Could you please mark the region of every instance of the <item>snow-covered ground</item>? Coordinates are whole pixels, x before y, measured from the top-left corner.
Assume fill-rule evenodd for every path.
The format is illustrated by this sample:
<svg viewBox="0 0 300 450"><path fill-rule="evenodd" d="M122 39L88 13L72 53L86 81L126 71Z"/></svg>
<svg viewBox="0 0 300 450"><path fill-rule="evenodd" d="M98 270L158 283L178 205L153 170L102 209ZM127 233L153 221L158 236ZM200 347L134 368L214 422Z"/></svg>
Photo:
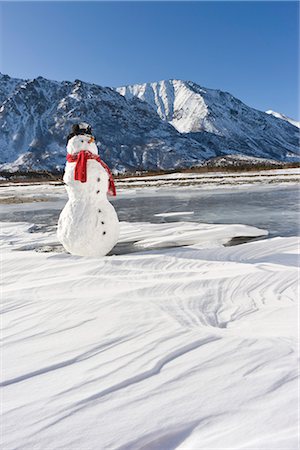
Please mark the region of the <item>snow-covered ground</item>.
<svg viewBox="0 0 300 450"><path fill-rule="evenodd" d="M210 225L179 222L170 224L122 223L121 243L136 241L140 252L96 259L71 256L53 248L56 238L53 229L42 233L26 223L7 222L1 226L3 277L3 369L2 392L3 448L7 450L18 449L85 449L146 449L150 450L187 449L297 449L297 289L297 238L273 238L231 247L221 246L233 237L263 235L265 231L241 225ZM172 245L191 244L183 247L161 249L171 237Z"/></svg>
<svg viewBox="0 0 300 450"><path fill-rule="evenodd" d="M292 183L296 183L300 181L300 168L291 168L289 169L276 169L261 171L225 172L221 170L218 172L196 173L175 173L150 176L128 177L117 180L117 186L126 188L131 187L137 188L150 187L176 187L185 188L196 187L208 189L209 188L225 188L249 185L283 184Z"/></svg>
<svg viewBox="0 0 300 450"><path fill-rule="evenodd" d="M198 212L191 209L174 210L152 214L166 223L122 221L119 247L122 251L100 259L71 256L58 244L54 226L40 219L40 210L62 208L66 199L63 185L13 186L0 188L1 212L8 215L10 222L1 222L2 288L2 447L6 450L52 450L56 449L79 450L197 450L201 449L296 450L298 446L298 401L297 382L298 340L297 278L299 243L297 237L267 237L267 231L252 226L233 224L209 224L197 222ZM260 236L264 239L230 247L224 246L234 238L254 238ZM33 223L12 221L20 209ZM130 205L134 189L119 190L120 199L128 197ZM141 202L147 203L140 189ZM157 186L157 193L167 188ZM264 195L272 189L267 185Z"/></svg>

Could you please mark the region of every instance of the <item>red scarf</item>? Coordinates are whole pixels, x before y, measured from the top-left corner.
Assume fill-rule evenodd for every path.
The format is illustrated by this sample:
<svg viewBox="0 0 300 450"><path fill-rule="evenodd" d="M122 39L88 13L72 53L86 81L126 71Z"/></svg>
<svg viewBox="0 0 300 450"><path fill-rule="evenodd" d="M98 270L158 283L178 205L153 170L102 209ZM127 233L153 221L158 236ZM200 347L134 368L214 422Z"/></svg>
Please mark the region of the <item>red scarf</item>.
<svg viewBox="0 0 300 450"><path fill-rule="evenodd" d="M82 150L78 154L72 155L67 153L67 162L76 162L75 170L74 175L74 179L82 182L83 183L87 181L87 159L93 159L99 162L104 168L107 172L109 176L109 180L108 193L109 195L116 196L116 190L112 174L108 166L101 160L99 156L87 151Z"/></svg>

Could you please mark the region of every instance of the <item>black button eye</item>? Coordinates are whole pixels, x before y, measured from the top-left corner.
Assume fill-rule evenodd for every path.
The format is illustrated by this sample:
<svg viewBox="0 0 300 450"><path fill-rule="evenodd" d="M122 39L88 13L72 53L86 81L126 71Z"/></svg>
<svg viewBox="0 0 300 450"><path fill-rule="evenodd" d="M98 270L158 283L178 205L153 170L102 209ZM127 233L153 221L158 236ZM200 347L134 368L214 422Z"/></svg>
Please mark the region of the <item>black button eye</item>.
<svg viewBox="0 0 300 450"><path fill-rule="evenodd" d="M104 225L104 222L102 220L101 224Z"/></svg>
<svg viewBox="0 0 300 450"><path fill-rule="evenodd" d="M101 213L101 209L98 209L98 212Z"/></svg>
<svg viewBox="0 0 300 450"><path fill-rule="evenodd" d="M100 178L98 176L97 181L100 182Z"/></svg>
<svg viewBox="0 0 300 450"><path fill-rule="evenodd" d="M99 194L100 192L100 190L98 190L97 189L96 194Z"/></svg>
<svg viewBox="0 0 300 450"><path fill-rule="evenodd" d="M103 235L107 234L105 233L107 232L103 231Z"/></svg>
<svg viewBox="0 0 300 450"><path fill-rule="evenodd" d="M85 140L81 140L82 144L84 141Z"/></svg>

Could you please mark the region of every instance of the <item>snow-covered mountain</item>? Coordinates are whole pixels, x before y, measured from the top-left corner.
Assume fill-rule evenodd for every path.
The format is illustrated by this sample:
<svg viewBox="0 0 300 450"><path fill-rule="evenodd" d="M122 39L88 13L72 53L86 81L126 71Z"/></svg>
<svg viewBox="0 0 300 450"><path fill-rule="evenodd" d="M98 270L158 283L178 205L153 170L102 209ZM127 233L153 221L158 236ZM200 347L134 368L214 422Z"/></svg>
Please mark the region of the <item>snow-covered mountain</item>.
<svg viewBox="0 0 300 450"><path fill-rule="evenodd" d="M15 90L18 85L22 84L23 80L15 78L12 78L7 75L1 74L0 72L0 106L4 102L9 95Z"/></svg>
<svg viewBox="0 0 300 450"><path fill-rule="evenodd" d="M204 88L192 82L187 82L179 80L169 80L159 82L128 86L117 88L117 91L128 99L138 97L153 107L162 119L173 125L179 132L187 134L192 138L205 145L218 156L224 154L243 154L248 156L266 158L278 160L289 160L294 158L298 151L299 133L293 123L287 123L286 119L278 121L274 117L246 105L229 93L218 90Z"/></svg>
<svg viewBox="0 0 300 450"><path fill-rule="evenodd" d="M299 128L300 128L300 121L297 121L281 113L276 112L272 110L267 110L266 113L272 115L277 118L284 120Z"/></svg>
<svg viewBox="0 0 300 450"><path fill-rule="evenodd" d="M193 165L205 159L205 155L211 156L202 144L192 141L186 136L182 135L169 124L161 120L155 111L144 102L135 98L128 101L114 90L76 80L72 82L57 82L38 77L38 78L17 83L0 107L0 130L1 170L14 170L52 170L62 168L65 163L65 142L72 123L82 121L92 124L103 159L118 171L123 170L169 168ZM8 78L2 78L1 83L6 83ZM10 80L9 87L13 86Z"/></svg>
<svg viewBox="0 0 300 450"><path fill-rule="evenodd" d="M209 106L213 103L218 91L200 88L199 86L179 80L169 80L164 81L122 87L115 89L121 94L128 98L138 97L152 106L157 112L162 119L167 121L173 125L179 132L184 133L205 131L218 134L218 125L210 116ZM221 128L224 128L224 124L220 123ZM220 98L216 101L220 104ZM216 119L222 119L221 117Z"/></svg>
<svg viewBox="0 0 300 450"><path fill-rule="evenodd" d="M0 75L0 170L53 170L63 168L65 161L65 141L72 123L79 121L87 121L92 125L103 159L117 171L169 169L199 165L210 158L230 154L244 155L283 161L291 161L298 160L298 129L286 120L279 120L271 115L250 108L229 94L218 90L202 88L194 83L172 80L113 89L83 82L79 80L58 82L39 77L32 80L21 80L12 78L6 75Z"/></svg>

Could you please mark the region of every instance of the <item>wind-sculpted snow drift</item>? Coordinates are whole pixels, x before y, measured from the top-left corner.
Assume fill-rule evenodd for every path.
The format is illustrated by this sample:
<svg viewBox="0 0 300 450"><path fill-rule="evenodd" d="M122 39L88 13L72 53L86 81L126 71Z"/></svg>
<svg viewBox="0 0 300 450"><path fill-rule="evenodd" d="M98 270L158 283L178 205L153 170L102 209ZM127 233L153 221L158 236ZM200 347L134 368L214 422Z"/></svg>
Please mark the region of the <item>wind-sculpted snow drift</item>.
<svg viewBox="0 0 300 450"><path fill-rule="evenodd" d="M3 283L4 343L2 360L5 368L3 375L3 443L6 450L26 448L109 449L147 449L151 450L236 448L297 449L297 343L297 238L274 238L226 248L221 245L233 237L262 235L264 231L241 225L208 225L181 222L177 224L163 224L121 223L121 242L137 242L141 252L95 259L73 257L65 253L46 253L29 250L32 240L31 227L25 223L2 223L3 262L5 269ZM52 230L45 233L35 232L35 241L41 247L53 242L56 233ZM163 250L168 227L174 244L190 246Z"/></svg>
<svg viewBox="0 0 300 450"><path fill-rule="evenodd" d="M58 82L39 77L32 80L19 80L0 73L0 170L62 170L65 162L65 140L71 124L80 121L91 123L97 138L101 156L107 164L117 171L170 169L200 165L204 161L217 156L235 154L288 162L299 160L298 142L299 136L299 129L288 121L249 107L228 93L218 90L203 88L194 83L177 80L172 80L113 89L83 82L79 80Z"/></svg>

